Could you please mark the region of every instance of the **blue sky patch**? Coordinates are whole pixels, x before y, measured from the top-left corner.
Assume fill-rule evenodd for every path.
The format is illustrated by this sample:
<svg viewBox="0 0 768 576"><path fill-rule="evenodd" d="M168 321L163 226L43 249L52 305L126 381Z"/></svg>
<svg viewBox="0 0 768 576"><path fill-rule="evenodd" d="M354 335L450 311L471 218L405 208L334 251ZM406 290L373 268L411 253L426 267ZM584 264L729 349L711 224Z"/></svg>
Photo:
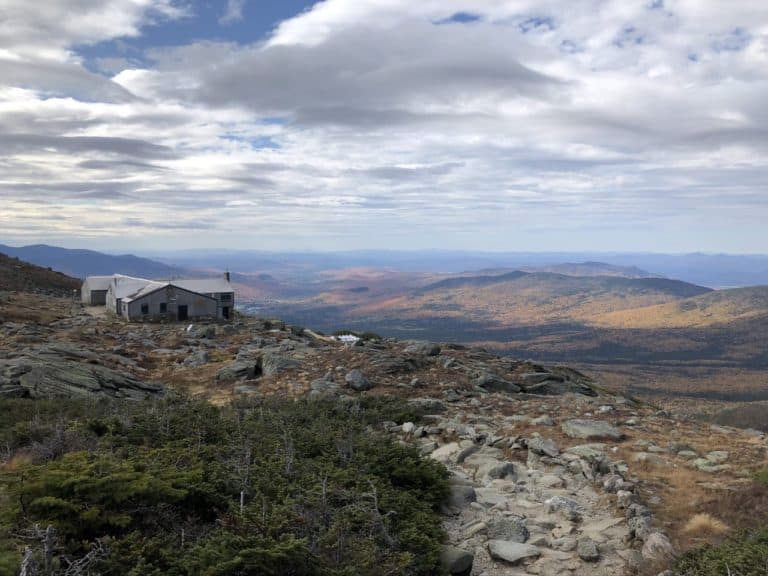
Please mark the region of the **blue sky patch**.
<svg viewBox="0 0 768 576"><path fill-rule="evenodd" d="M645 43L646 39L645 35L633 26L625 26L613 41L614 46L621 48L634 45L641 45Z"/></svg>
<svg viewBox="0 0 768 576"><path fill-rule="evenodd" d="M554 30L556 27L554 20L549 17L537 17L528 18L519 23L518 26L519 30L524 34L531 32L541 32Z"/></svg>
<svg viewBox="0 0 768 576"><path fill-rule="evenodd" d="M475 13L465 12L457 12L448 17L437 21L433 24L440 25L456 23L463 24L470 23L478 21L482 19L481 15Z"/></svg>
<svg viewBox="0 0 768 576"><path fill-rule="evenodd" d="M711 44L712 48L717 52L737 52L742 50L748 46L752 39L750 34L745 30L741 28L736 28L729 33L714 40Z"/></svg>
<svg viewBox="0 0 768 576"><path fill-rule="evenodd" d="M161 20L143 27L140 36L120 38L92 45L83 45L76 47L76 52L84 59L86 67L93 72L110 74L101 63L104 59L129 58L137 63L145 62L142 55L147 49L180 46L202 41L234 42L242 45L249 44L265 39L281 21L291 18L309 9L315 4L317 0L281 0L277 2L265 2L254 0L245 0L242 5L241 17L233 20L223 20L226 13L227 1L192 0L190 15L176 20Z"/></svg>

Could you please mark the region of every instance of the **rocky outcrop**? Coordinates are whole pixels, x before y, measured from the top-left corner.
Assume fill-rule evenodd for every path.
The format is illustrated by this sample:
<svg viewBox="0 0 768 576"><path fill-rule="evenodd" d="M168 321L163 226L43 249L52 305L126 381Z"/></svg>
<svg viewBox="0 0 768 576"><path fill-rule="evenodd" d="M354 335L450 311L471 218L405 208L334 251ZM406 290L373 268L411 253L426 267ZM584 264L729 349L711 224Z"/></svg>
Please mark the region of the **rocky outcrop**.
<svg viewBox="0 0 768 576"><path fill-rule="evenodd" d="M0 361L0 394L8 396L35 397L46 397L57 396L70 397L85 396L121 398L140 400L164 394L164 387L158 384L146 383L125 372L114 370L98 364L81 362L74 358L67 352L61 355L56 355L49 349L43 354L31 354L8 360Z"/></svg>

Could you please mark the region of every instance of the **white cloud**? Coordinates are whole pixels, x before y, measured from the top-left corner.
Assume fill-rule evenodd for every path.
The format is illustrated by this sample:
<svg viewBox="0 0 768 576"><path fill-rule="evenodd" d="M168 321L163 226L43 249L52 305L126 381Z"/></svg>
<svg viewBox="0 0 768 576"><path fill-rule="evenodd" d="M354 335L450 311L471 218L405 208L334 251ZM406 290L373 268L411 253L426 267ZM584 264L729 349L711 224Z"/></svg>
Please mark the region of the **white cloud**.
<svg viewBox="0 0 768 576"><path fill-rule="evenodd" d="M245 6L245 0L227 0L225 11L219 19L219 24L224 25L228 25L243 19L243 10Z"/></svg>
<svg viewBox="0 0 768 576"><path fill-rule="evenodd" d="M139 34L150 22L187 15L179 3L132 0L57 2L43 15L25 3L0 0L13 25L0 23L0 150L0 195L7 200L0 216L7 240L98 237L120 248L165 237L181 243L282 248L347 247L350 236L359 246L550 249L651 248L666 240L670 250L768 250L762 222L768 210L768 77L768 9L749 1L666 0L663 5L619 0L472 0L328 0L278 26L269 40L248 45L215 41L147 50L142 59L112 63L113 78L85 70L75 46ZM229 1L225 15L241 15L242 3ZM460 11L478 16L465 23L450 21ZM205 235L186 231L197 223Z"/></svg>

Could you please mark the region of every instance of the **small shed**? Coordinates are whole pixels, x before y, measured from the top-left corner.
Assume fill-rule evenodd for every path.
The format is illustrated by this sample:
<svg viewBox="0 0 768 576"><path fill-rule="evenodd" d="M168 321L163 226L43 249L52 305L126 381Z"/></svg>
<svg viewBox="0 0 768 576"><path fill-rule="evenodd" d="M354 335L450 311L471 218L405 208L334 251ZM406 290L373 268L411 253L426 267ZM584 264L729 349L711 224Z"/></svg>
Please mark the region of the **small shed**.
<svg viewBox="0 0 768 576"><path fill-rule="evenodd" d="M110 284L114 276L89 276L84 281L81 288L81 300L83 304L95 306L98 305L105 305Z"/></svg>

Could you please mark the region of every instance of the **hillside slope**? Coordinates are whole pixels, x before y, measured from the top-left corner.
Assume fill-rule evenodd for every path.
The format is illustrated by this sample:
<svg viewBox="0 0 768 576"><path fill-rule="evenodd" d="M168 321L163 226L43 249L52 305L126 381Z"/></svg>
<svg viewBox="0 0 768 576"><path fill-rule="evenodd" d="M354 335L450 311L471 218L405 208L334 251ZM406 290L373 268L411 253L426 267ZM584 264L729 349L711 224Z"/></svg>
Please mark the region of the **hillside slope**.
<svg viewBox="0 0 768 576"><path fill-rule="evenodd" d="M43 267L53 267L71 276L82 278L92 275L108 275L116 273L152 278L167 278L180 275L182 270L156 261L131 255L114 255L102 253L93 250L69 249L46 245L34 245L19 247L0 245L0 252Z"/></svg>
<svg viewBox="0 0 768 576"><path fill-rule="evenodd" d="M469 276L447 279L431 284L416 292L373 302L351 309L348 314L379 318L386 316L409 317L457 317L503 325L539 325L543 323L575 321L589 322L597 316L611 312L662 304L709 293L710 289L676 280L660 278L627 278L611 276L577 277L551 273L528 273L517 271L499 276Z"/></svg>
<svg viewBox="0 0 768 576"><path fill-rule="evenodd" d="M768 316L768 285L754 287L720 290L675 302L608 313L596 319L593 324L606 327L657 328L688 328L705 327L743 320Z"/></svg>
<svg viewBox="0 0 768 576"><path fill-rule="evenodd" d="M73 290L78 290L81 284L80 280L68 276L60 272L34 265L0 253L0 290L35 293L42 293L52 295L71 296Z"/></svg>

